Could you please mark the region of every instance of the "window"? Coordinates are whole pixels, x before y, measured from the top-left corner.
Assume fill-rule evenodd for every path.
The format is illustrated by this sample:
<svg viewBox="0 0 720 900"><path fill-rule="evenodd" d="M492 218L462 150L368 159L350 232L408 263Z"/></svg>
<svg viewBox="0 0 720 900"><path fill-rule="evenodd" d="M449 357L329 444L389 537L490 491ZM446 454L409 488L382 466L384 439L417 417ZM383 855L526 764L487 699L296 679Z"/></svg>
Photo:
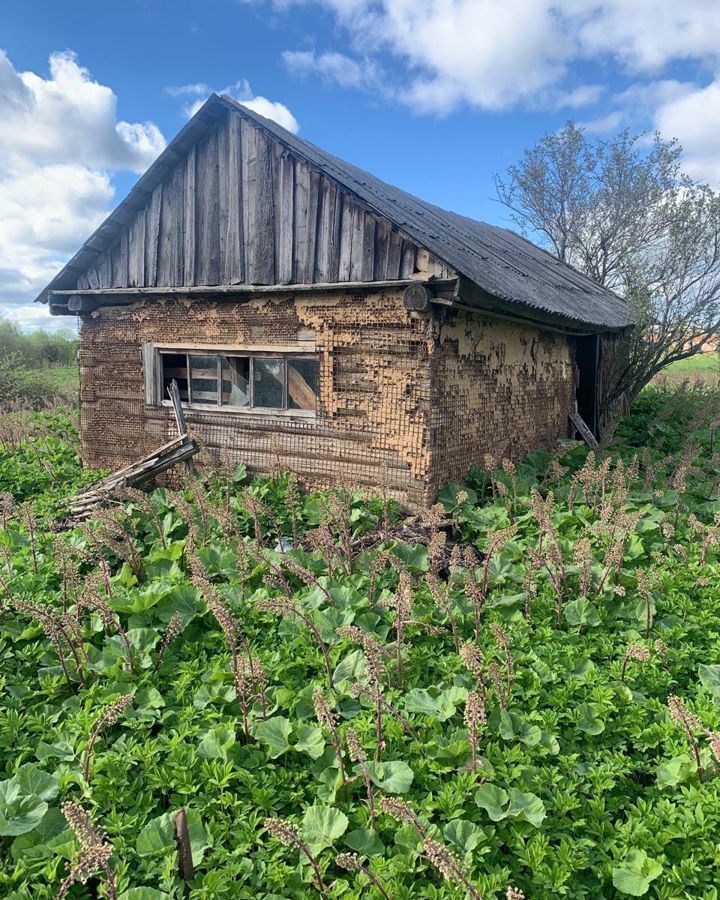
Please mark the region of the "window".
<svg viewBox="0 0 720 900"><path fill-rule="evenodd" d="M158 353L159 365L159 383L162 387L161 400L167 400L169 387L173 379L177 381L182 402L194 406L269 411L294 411L304 413L315 411L319 393L319 362L316 357L292 353L282 354L239 352L202 351L197 352L159 349Z"/></svg>

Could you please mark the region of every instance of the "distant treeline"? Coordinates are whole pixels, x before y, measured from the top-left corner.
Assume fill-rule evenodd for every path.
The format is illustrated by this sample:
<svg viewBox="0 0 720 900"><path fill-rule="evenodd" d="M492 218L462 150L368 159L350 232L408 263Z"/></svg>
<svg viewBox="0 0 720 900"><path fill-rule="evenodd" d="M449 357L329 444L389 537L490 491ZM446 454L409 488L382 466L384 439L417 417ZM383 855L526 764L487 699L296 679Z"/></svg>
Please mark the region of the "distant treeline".
<svg viewBox="0 0 720 900"><path fill-rule="evenodd" d="M77 375L76 362L78 347L78 338L72 332L65 330L55 332L37 331L26 333L11 322L0 320L0 413L25 405L39 406L57 401L74 402L77 394Z"/></svg>
<svg viewBox="0 0 720 900"><path fill-rule="evenodd" d="M49 332L41 330L25 333L16 325L8 321L0 320L0 357L16 356L23 367L28 368L75 365L78 347L78 340L75 334L67 330L60 330L56 332Z"/></svg>

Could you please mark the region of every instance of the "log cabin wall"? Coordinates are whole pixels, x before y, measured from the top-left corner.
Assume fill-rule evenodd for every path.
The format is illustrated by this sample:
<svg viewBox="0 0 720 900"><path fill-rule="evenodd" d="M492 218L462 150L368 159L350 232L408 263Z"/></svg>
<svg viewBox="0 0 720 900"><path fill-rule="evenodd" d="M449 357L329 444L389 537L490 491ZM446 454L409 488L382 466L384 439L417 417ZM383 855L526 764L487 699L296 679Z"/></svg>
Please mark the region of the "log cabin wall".
<svg viewBox="0 0 720 900"><path fill-rule="evenodd" d="M484 465L485 453L499 461L504 457L516 462L532 450L555 448L558 438L568 437L568 421L574 389L572 351L568 338L561 334L495 319L485 318L480 314L455 311L441 327L430 357L432 396L430 422L431 475L428 492L431 496L446 482L460 483L470 468Z"/></svg>
<svg viewBox="0 0 720 900"><path fill-rule="evenodd" d="M177 434L170 408L146 403L141 355L142 344L172 344L189 348L238 345L287 346L299 340L312 341L320 362L319 403L314 417L187 408L186 421L203 446L199 459L200 465L227 466L243 460L252 474L280 469L293 471L309 486L356 485L383 491L416 509L430 501L426 488L431 480L428 436L431 390L426 315L405 310L401 288L379 292L298 294L295 298L266 295L247 302L151 298L130 306L104 307L83 318L81 326L81 435L84 461L89 467L115 468L127 464Z"/></svg>

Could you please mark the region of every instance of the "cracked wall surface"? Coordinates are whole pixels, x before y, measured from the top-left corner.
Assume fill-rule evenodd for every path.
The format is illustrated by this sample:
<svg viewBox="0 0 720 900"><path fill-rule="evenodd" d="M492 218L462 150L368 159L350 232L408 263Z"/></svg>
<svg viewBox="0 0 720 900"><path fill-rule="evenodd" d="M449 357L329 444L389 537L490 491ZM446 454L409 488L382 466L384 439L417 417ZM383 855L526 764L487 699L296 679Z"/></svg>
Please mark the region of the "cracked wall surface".
<svg viewBox="0 0 720 900"><path fill-rule="evenodd" d="M177 435L170 408L146 404L141 357L143 343L172 344L186 349L233 345L282 346L311 341L320 358L320 389L316 417L187 409L186 421L203 446L198 463L224 467L243 460L252 474L289 469L310 486L357 485L384 492L414 509L428 505L443 482L459 480L488 453L517 459L536 447L550 447L566 434L573 386L571 347L565 336L453 310L439 330L428 314L407 311L399 288L375 292L317 293L259 297L247 302L152 298L128 306L104 307L83 318L81 329L81 437L85 464L95 468L119 468Z"/></svg>
<svg viewBox="0 0 720 900"><path fill-rule="evenodd" d="M430 494L447 481L460 482L471 467L482 466L485 453L517 461L533 449L553 447L559 438L567 436L573 389L573 363L570 342L565 335L461 311L453 311L439 330L439 339L431 352L430 363L433 392L430 423L430 443L432 450Z"/></svg>
<svg viewBox="0 0 720 900"><path fill-rule="evenodd" d="M429 474L428 421L431 392L424 317L404 309L401 288L380 293L302 294L297 296L256 298L248 302L214 302L153 298L130 306L105 307L83 319L81 330L81 436L85 463L91 467L118 468L176 435L173 413L166 406L146 406L141 358L142 343L173 344L186 347L222 345L286 345L312 340L320 360L320 396L315 418L257 413L186 410L187 422L204 447L197 462L224 466L243 460L251 472L267 472L277 468L293 470L308 486L351 484L382 490L411 506L423 506Z"/></svg>

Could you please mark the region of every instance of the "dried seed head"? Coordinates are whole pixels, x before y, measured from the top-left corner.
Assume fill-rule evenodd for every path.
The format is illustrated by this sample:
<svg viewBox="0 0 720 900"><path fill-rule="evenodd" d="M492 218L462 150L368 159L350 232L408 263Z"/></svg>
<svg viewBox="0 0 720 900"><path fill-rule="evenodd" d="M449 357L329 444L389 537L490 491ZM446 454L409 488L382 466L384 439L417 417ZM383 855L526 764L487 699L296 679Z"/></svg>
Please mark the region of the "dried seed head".
<svg viewBox="0 0 720 900"><path fill-rule="evenodd" d="M477 692L469 692L467 699L464 714L464 722L469 731L476 733L481 725L485 724L487 720L486 709L484 701Z"/></svg>
<svg viewBox="0 0 720 900"><path fill-rule="evenodd" d="M113 725L118 721L124 712L132 703L134 698L134 694L127 694L120 697L106 708L99 719L92 733L97 734L104 728Z"/></svg>
<svg viewBox="0 0 720 900"><path fill-rule="evenodd" d="M461 647L460 654L463 663L466 669L479 680L482 681L483 677L483 671L484 657L481 650L473 642L467 642Z"/></svg>
<svg viewBox="0 0 720 900"><path fill-rule="evenodd" d="M109 864L113 849L103 832L94 826L88 813L78 804L71 802L64 802L61 807L63 815L74 833L79 845L78 853L72 863L68 874L61 884L58 898L64 898L74 882L84 883L100 869L104 869L111 891L111 896L115 896L115 879Z"/></svg>
<svg viewBox="0 0 720 900"><path fill-rule="evenodd" d="M291 823L284 820L273 818L267 818L264 822L264 826L271 835L286 846L300 848L303 844L300 834L299 829Z"/></svg>
<svg viewBox="0 0 720 900"><path fill-rule="evenodd" d="M432 839L426 837L423 841L423 847L428 858L432 864L447 880L452 881L456 879L459 868L459 863L448 849L442 844Z"/></svg>
<svg viewBox="0 0 720 900"><path fill-rule="evenodd" d="M327 699L323 693L319 688L315 688L312 695L313 703L317 719L321 725L325 726L330 732L335 731L337 723L337 714L331 707Z"/></svg>
<svg viewBox="0 0 720 900"><path fill-rule="evenodd" d="M635 660L641 662L645 662L649 661L650 653L648 649L645 645L638 643L630 643L625 652L624 660Z"/></svg>
<svg viewBox="0 0 720 900"><path fill-rule="evenodd" d="M357 854L345 853L341 853L336 856L335 861L339 866L349 871L360 871L362 868Z"/></svg>
<svg viewBox="0 0 720 900"><path fill-rule="evenodd" d="M525 894L520 890L512 886L508 886L506 894L506 900L525 900Z"/></svg>
<svg viewBox="0 0 720 900"><path fill-rule="evenodd" d="M418 818L410 806L405 802L396 797L388 797L386 796L381 798L380 805L382 812L394 819L403 823L421 827Z"/></svg>
<svg viewBox="0 0 720 900"><path fill-rule="evenodd" d="M684 728L688 734L692 733L703 728L700 718L689 710L683 701L675 695L669 695L667 702L672 720L678 725Z"/></svg>
<svg viewBox="0 0 720 900"><path fill-rule="evenodd" d="M349 728L346 734L346 739L350 756L353 761L360 764L365 763L366 757L358 736L356 730Z"/></svg>

